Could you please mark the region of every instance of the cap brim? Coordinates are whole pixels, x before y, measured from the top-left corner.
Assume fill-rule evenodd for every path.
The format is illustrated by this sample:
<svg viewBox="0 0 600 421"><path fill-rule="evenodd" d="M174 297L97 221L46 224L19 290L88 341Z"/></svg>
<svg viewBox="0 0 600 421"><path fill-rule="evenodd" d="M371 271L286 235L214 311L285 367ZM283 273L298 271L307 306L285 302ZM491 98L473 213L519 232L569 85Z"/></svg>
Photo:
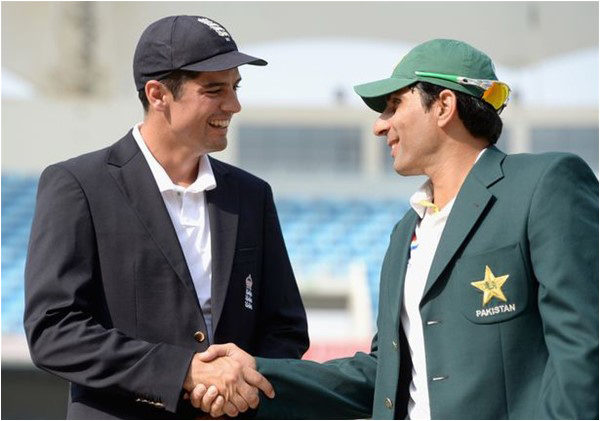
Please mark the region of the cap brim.
<svg viewBox="0 0 600 421"><path fill-rule="evenodd" d="M368 83L354 86L355 91L372 110L382 113L386 107L386 96L416 82L416 80L411 79L388 78Z"/></svg>
<svg viewBox="0 0 600 421"><path fill-rule="evenodd" d="M247 55L238 51L232 51L215 56L197 63L192 63L180 68L183 70L198 71L219 71L231 69L242 65L247 64L262 66L267 65L266 61L262 59Z"/></svg>

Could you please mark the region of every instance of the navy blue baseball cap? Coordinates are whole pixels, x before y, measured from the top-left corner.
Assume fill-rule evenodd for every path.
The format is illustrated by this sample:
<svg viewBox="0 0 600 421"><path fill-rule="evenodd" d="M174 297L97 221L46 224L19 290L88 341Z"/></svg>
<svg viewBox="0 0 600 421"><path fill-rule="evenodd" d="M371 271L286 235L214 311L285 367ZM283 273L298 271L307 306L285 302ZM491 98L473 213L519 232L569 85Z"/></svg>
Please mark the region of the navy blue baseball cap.
<svg viewBox="0 0 600 421"><path fill-rule="evenodd" d="M138 91L144 88L146 83L150 80L159 80L176 70L203 71L221 71L237 67L244 64L259 65L263 66L268 63L264 60L239 52L235 42L229 33L223 26L211 19L205 17L180 15L162 18L148 26L141 36L135 51L133 66L135 84Z"/></svg>

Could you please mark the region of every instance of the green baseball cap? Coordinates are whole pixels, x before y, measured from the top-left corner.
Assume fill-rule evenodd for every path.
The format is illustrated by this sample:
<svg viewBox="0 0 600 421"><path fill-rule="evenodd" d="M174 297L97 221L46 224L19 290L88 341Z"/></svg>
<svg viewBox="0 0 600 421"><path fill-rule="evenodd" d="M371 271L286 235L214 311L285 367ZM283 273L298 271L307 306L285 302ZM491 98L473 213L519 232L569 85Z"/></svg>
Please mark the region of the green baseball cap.
<svg viewBox="0 0 600 421"><path fill-rule="evenodd" d="M419 81L426 82L481 98L484 90L480 87L472 84L462 84L452 80L420 75L415 73L425 73L460 76L464 79L469 78L490 81L498 81L493 62L486 54L466 43L461 41L446 39L434 39L418 45L406 54L395 68L390 78L380 80L355 86L354 90L370 108L381 113L386 109L386 96Z"/></svg>

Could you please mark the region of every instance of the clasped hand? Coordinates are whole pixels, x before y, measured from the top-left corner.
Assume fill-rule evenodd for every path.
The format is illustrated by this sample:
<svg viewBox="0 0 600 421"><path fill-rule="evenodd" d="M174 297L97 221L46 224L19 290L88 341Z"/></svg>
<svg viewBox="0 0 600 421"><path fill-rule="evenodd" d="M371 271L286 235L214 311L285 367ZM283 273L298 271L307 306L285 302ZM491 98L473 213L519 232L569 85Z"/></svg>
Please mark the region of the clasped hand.
<svg viewBox="0 0 600 421"><path fill-rule="evenodd" d="M272 385L256 369L256 363L254 358L230 342L223 345L212 345L207 351L195 354L193 358L183 387L187 392L185 397L189 399L194 407L208 413L213 417L219 417L225 414L234 417L250 408L256 408L259 403L259 390L272 399L275 395Z"/></svg>

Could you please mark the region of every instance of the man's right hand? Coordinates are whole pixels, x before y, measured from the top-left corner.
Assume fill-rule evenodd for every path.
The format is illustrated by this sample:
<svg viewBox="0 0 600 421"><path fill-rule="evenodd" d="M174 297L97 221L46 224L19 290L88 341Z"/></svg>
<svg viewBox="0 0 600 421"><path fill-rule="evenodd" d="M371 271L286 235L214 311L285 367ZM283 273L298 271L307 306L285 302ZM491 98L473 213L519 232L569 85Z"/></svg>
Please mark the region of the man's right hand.
<svg viewBox="0 0 600 421"><path fill-rule="evenodd" d="M259 401L258 388L270 398L274 397L274 390L270 383L261 374L256 371L256 363L254 358L233 344L213 345L205 352L194 355L183 387L189 394L192 405L210 413L214 418L226 414L232 417L251 408L257 408Z"/></svg>
<svg viewBox="0 0 600 421"><path fill-rule="evenodd" d="M256 408L259 402L258 393L259 388L268 398L273 398L275 394L272 386L261 374L256 371L256 362L253 357L232 343L221 345L213 345L206 351L195 356L204 363L210 364L225 359L237 362L243 378L243 382L238 376L238 385L242 391L239 395L243 398L242 402L236 394L232 395L227 388L223 388L213 383L214 386L206 387L198 384L189 395L193 406L209 413L215 418L223 415L236 416L238 411L243 413L249 408Z"/></svg>

